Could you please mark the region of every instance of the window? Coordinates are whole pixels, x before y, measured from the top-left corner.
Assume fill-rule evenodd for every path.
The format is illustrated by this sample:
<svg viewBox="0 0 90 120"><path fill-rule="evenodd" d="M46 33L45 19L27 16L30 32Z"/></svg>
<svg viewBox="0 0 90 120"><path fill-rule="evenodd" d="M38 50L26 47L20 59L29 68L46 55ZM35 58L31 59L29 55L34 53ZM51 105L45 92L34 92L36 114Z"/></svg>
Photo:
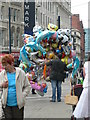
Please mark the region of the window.
<svg viewBox="0 0 90 120"><path fill-rule="evenodd" d="M14 43L15 31L15 27L13 26L12 25L11 32L11 44L13 47Z"/></svg>
<svg viewBox="0 0 90 120"><path fill-rule="evenodd" d="M16 9L14 9L14 16L13 20L16 21Z"/></svg>
<svg viewBox="0 0 90 120"><path fill-rule="evenodd" d="M17 21L21 20L20 19L20 10L18 10L17 13Z"/></svg>
<svg viewBox="0 0 90 120"><path fill-rule="evenodd" d="M20 40L19 42L20 38L20 28L18 26L17 30L16 41L16 46L20 47L19 46L19 44Z"/></svg>
<svg viewBox="0 0 90 120"><path fill-rule="evenodd" d="M11 16L11 21L13 21L13 8L11 8L10 10L11 14L10 12Z"/></svg>
<svg viewBox="0 0 90 120"><path fill-rule="evenodd" d="M0 15L1 19L3 19L4 11L4 6L2 6L1 9L1 17Z"/></svg>
<svg viewBox="0 0 90 120"><path fill-rule="evenodd" d="M13 46L14 38L14 31L11 36L11 46Z"/></svg>
<svg viewBox="0 0 90 120"><path fill-rule="evenodd" d="M1 46L3 42L2 39L2 31L0 31L0 44Z"/></svg>
<svg viewBox="0 0 90 120"><path fill-rule="evenodd" d="M47 0L46 1L46 10L47 8Z"/></svg>
<svg viewBox="0 0 90 120"><path fill-rule="evenodd" d="M42 24L42 12L41 14L41 26Z"/></svg>
<svg viewBox="0 0 90 120"><path fill-rule="evenodd" d="M46 27L48 27L47 20L47 15L46 18Z"/></svg>
<svg viewBox="0 0 90 120"><path fill-rule="evenodd" d="M48 3L48 12L49 10L49 1Z"/></svg>
<svg viewBox="0 0 90 120"><path fill-rule="evenodd" d="M48 18L48 25L49 23L49 16Z"/></svg>
<svg viewBox="0 0 90 120"><path fill-rule="evenodd" d="M50 13L51 11L51 1L50 3Z"/></svg>
<svg viewBox="0 0 90 120"><path fill-rule="evenodd" d="M45 2L43 2L43 8L45 8Z"/></svg>
<svg viewBox="0 0 90 120"><path fill-rule="evenodd" d="M20 39L20 34L17 34L16 38L17 40L17 45L19 48L19 39L20 41L19 37Z"/></svg>
<svg viewBox="0 0 90 120"><path fill-rule="evenodd" d="M56 11L56 15L58 15L58 7L57 5Z"/></svg>
<svg viewBox="0 0 90 120"><path fill-rule="evenodd" d="M43 23L45 26L45 14L43 14Z"/></svg>

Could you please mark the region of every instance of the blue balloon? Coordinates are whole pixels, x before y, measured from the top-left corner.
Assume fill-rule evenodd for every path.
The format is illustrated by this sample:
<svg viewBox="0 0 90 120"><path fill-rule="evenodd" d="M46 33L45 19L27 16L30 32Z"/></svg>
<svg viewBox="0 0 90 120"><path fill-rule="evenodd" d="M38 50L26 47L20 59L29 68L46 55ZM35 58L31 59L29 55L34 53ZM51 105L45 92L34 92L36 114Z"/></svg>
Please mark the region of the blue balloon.
<svg viewBox="0 0 90 120"><path fill-rule="evenodd" d="M76 74L79 67L80 62L79 61L78 57L77 56L73 62L74 69L73 69L72 73L72 77L73 79L75 74Z"/></svg>
<svg viewBox="0 0 90 120"><path fill-rule="evenodd" d="M42 32L37 36L36 40L36 44L37 42L39 44L41 40L43 40L47 38L49 40L50 37L54 34L55 34L55 31L46 30Z"/></svg>
<svg viewBox="0 0 90 120"><path fill-rule="evenodd" d="M56 53L60 53L60 50L56 50Z"/></svg>

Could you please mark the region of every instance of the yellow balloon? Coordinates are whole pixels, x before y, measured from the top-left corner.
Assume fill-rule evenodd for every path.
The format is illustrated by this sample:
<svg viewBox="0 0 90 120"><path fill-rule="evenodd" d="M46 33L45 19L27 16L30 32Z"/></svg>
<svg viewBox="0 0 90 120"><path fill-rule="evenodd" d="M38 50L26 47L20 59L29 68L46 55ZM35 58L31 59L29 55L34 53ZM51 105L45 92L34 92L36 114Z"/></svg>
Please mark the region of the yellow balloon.
<svg viewBox="0 0 90 120"><path fill-rule="evenodd" d="M49 55L49 59L52 59L54 57L54 53L50 53Z"/></svg>
<svg viewBox="0 0 90 120"><path fill-rule="evenodd" d="M52 31L56 31L58 28L59 27L51 23L48 24L48 29Z"/></svg>
<svg viewBox="0 0 90 120"><path fill-rule="evenodd" d="M61 60L61 61L66 63L67 65L68 63L68 58L70 57L66 56L62 59Z"/></svg>

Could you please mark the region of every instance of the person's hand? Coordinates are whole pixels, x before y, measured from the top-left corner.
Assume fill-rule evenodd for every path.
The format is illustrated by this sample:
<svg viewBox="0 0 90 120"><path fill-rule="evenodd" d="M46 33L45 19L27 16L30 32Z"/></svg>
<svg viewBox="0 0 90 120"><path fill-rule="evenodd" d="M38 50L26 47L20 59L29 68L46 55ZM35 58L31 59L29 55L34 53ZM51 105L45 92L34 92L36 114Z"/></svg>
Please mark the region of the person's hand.
<svg viewBox="0 0 90 120"><path fill-rule="evenodd" d="M47 59L45 59L44 64L48 63L47 62Z"/></svg>
<svg viewBox="0 0 90 120"><path fill-rule="evenodd" d="M2 83L2 88L7 88L8 86L8 81L6 81Z"/></svg>
<svg viewBox="0 0 90 120"><path fill-rule="evenodd" d="M72 67L73 68L74 68L73 64Z"/></svg>

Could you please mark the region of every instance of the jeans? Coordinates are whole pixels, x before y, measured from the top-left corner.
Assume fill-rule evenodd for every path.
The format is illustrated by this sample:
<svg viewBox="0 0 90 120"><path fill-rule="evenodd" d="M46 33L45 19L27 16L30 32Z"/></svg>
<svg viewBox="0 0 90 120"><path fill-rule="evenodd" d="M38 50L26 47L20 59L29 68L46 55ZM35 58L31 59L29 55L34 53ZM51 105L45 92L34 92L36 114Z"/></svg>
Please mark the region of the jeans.
<svg viewBox="0 0 90 120"><path fill-rule="evenodd" d="M57 88L57 101L61 101L61 83L63 82L55 80L51 80L52 90L52 101L56 101L56 86Z"/></svg>

